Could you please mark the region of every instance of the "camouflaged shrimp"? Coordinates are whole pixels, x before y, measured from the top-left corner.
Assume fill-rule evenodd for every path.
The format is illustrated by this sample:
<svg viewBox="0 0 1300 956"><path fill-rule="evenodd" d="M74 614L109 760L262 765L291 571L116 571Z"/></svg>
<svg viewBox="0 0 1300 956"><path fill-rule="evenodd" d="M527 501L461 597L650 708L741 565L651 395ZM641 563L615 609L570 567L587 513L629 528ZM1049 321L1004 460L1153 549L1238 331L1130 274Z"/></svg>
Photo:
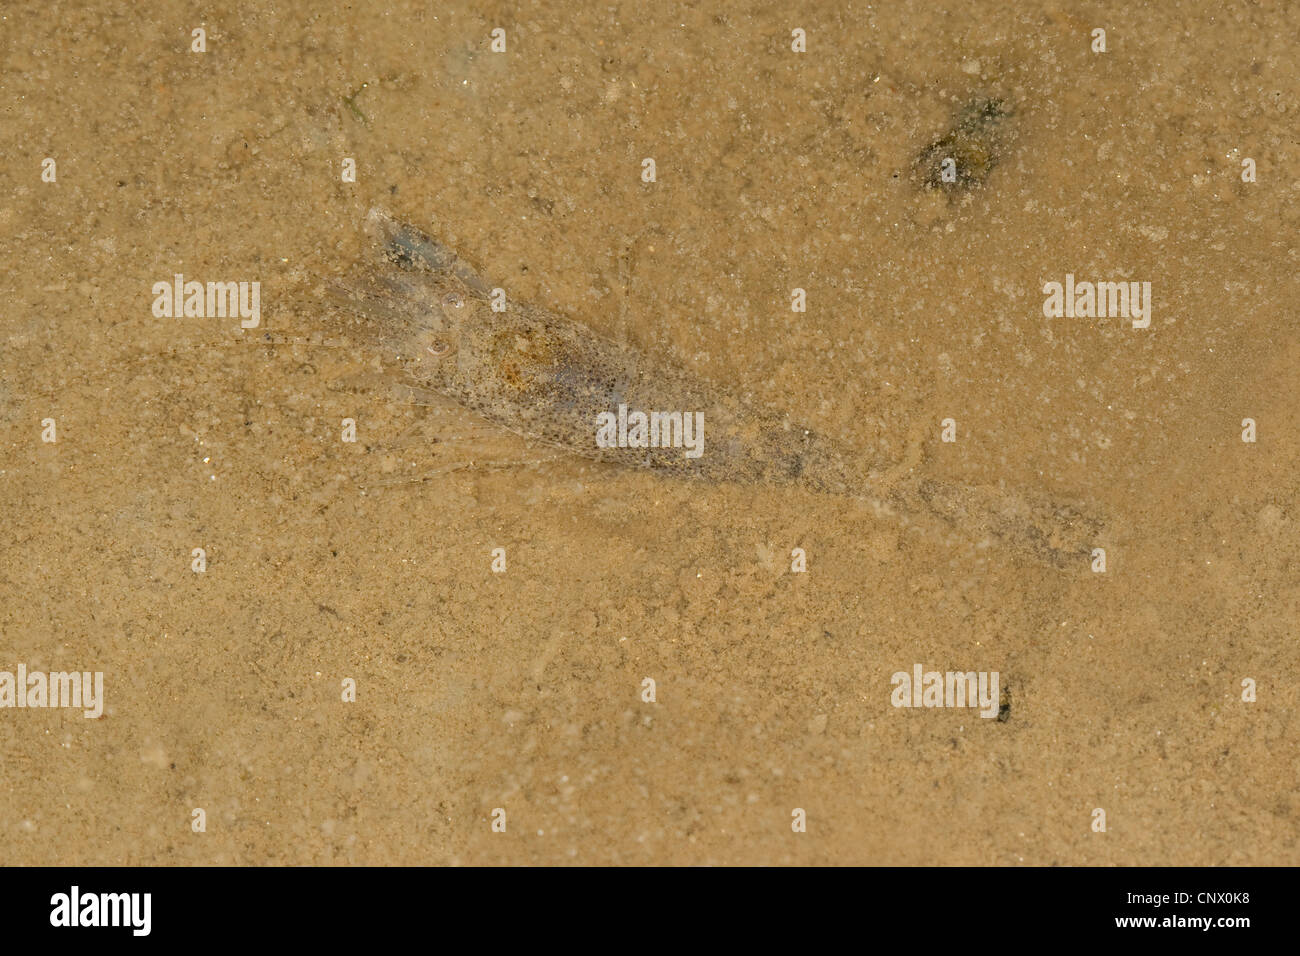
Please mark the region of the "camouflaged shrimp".
<svg viewBox="0 0 1300 956"><path fill-rule="evenodd" d="M586 326L536 306L512 301L504 312L492 309L490 286L452 250L414 228L371 209L366 226L379 244L382 264L352 284L346 293L350 306L366 318L369 336L420 386L434 391L506 429L586 458L714 482L800 486L814 492L870 501L902 517L925 512L970 534L985 534L1033 558L1060 567L1083 566L1101 523L1070 507L973 487L910 477L885 489L874 488L858 458L810 430L752 408L723 388L705 385L678 370L596 334ZM704 454L692 458L670 442L661 447L602 447L596 440L598 417L624 407L637 410L680 410L703 413Z"/></svg>

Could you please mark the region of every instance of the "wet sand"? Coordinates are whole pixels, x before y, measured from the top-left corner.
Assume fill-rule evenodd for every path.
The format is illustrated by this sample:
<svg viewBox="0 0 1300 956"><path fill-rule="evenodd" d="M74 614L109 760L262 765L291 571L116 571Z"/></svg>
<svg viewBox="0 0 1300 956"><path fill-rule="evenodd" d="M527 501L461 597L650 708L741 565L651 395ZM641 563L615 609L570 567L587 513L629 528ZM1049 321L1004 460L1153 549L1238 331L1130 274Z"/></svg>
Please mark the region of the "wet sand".
<svg viewBox="0 0 1300 956"><path fill-rule="evenodd" d="M302 4L216 4L201 21L182 3L126 15L20 1L4 13L0 322L0 670L104 672L104 712L0 707L0 823L11 864L1300 864L1297 786L1300 428L1296 42L1300 10L1191 2L1080 15L1064 4L783 8L772 3L659 12L634 3L576 11L365 2L326 14ZM323 290L373 256L361 223L375 204L451 243L512 296L577 320L913 476L1080 503L1105 516L1106 572L1036 564L969 534L926 535L861 503L794 489L683 481L557 454L445 402L413 397ZM1007 103L990 166L969 189L928 185L917 164L971 103ZM891 706L891 674L925 669L999 672L1005 713ZM1067 276L1152 283L1150 328L1117 317L1044 317L1042 286ZM197 281L260 281L259 328L225 317L155 317L153 286L178 274ZM1107 53L1090 51L1092 28L1107 29ZM808 52L790 51L792 28L807 30ZM206 53L189 52L193 28L206 28ZM506 53L489 51L493 27L506 29ZM791 289L807 290L807 312L791 312Z"/></svg>

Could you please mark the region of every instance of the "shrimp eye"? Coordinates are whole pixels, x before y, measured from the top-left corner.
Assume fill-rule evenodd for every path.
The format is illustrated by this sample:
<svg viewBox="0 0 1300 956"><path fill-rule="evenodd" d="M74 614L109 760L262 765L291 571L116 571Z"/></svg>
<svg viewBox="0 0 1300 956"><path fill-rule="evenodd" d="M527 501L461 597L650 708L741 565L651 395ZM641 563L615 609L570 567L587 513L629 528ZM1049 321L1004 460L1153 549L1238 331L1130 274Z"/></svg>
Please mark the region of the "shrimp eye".
<svg viewBox="0 0 1300 956"><path fill-rule="evenodd" d="M450 317L453 317L464 308L465 302L463 298L459 293L453 292L448 292L442 299L441 303L443 312Z"/></svg>

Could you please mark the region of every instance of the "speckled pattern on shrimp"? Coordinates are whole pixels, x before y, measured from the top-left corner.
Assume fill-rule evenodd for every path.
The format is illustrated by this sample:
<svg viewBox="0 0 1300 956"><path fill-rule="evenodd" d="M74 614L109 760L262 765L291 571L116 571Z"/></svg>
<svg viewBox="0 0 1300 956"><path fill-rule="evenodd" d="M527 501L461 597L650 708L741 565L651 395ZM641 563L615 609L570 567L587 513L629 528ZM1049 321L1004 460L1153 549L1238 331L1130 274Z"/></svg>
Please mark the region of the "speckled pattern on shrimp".
<svg viewBox="0 0 1300 956"><path fill-rule="evenodd" d="M690 478L723 482L789 484L815 492L864 499L887 507L905 521L925 520L954 527L969 537L988 536L1035 560L1061 567L1083 568L1102 523L1071 506L915 477L880 487L872 478L896 463L865 460L808 429L749 407L724 388L699 383L675 368L598 335L583 325L533 305L511 301L503 311L492 308L492 287L456 253L417 229L373 208L366 225L380 247L379 265L366 269L345 291L345 302L366 318L366 333L417 385L437 391L504 428L583 457ZM603 447L596 441L597 417L623 407L640 410L681 410L702 413L705 449L699 457L686 456L680 447Z"/></svg>

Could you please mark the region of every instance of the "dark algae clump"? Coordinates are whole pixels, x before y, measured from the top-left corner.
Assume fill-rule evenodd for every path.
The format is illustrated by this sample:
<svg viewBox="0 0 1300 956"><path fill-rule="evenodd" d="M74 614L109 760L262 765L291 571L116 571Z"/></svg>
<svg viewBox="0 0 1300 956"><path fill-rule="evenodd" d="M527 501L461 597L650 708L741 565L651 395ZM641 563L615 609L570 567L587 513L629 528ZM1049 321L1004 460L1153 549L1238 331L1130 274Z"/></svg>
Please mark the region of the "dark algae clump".
<svg viewBox="0 0 1300 956"><path fill-rule="evenodd" d="M941 189L950 193L963 192L983 184L991 171L1001 160L1007 137L1006 120L1012 115L1004 100L980 98L970 103L959 112L952 127L945 135L922 150L915 163L917 174L925 187Z"/></svg>

